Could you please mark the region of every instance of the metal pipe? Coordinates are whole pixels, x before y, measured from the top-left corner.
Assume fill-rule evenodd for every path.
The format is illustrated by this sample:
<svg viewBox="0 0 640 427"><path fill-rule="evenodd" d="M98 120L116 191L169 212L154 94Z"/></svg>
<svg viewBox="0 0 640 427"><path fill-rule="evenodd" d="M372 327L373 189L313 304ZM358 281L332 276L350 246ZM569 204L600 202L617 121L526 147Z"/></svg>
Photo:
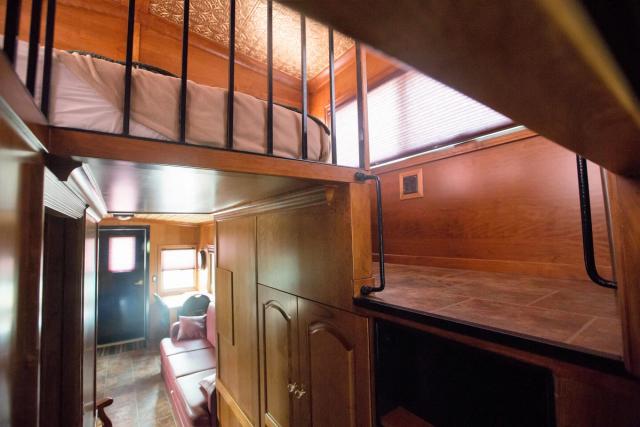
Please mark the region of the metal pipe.
<svg viewBox="0 0 640 427"><path fill-rule="evenodd" d="M302 159L308 159L308 154L307 138L308 130L308 99L307 76L306 40L306 21L305 17L302 13L300 16L301 28L301 82L302 104L302 138L301 143L302 147Z"/></svg>
<svg viewBox="0 0 640 427"><path fill-rule="evenodd" d="M234 115L234 108L235 74L235 32L236 4L235 0L229 0L230 10L229 39L229 75L227 107L227 149L233 149L233 137Z"/></svg>
<svg viewBox="0 0 640 427"><path fill-rule="evenodd" d="M268 87L267 132L267 154L272 155L274 146L273 135L274 122L273 121L273 44L272 12L272 0L267 0L267 55L268 77Z"/></svg>
<svg viewBox="0 0 640 427"><path fill-rule="evenodd" d="M358 130L359 167L363 168L367 167L365 160L365 121L364 117L365 113L364 101L365 76L363 76L362 67L362 59L361 55L362 51L360 47L360 42L356 41L355 45L356 53L356 69L357 91L357 108Z"/></svg>
<svg viewBox="0 0 640 427"><path fill-rule="evenodd" d="M16 55L17 39L19 32L19 28L21 8L21 0L8 0L6 7L5 23L4 42L3 49L7 57L12 64L14 64Z"/></svg>
<svg viewBox="0 0 640 427"><path fill-rule="evenodd" d="M129 0L128 18L127 25L126 63L125 64L125 84L124 95L123 118L123 134L128 136L130 129L131 92L132 80L133 43L135 15L135 0Z"/></svg>
<svg viewBox="0 0 640 427"><path fill-rule="evenodd" d="M189 30L189 7L190 5L189 0L184 0L183 15L182 53L181 85L180 96L179 114L180 126L180 133L179 138L180 142L186 142L186 130L187 110L186 106L187 100L187 90L188 58Z"/></svg>
<svg viewBox="0 0 640 427"><path fill-rule="evenodd" d="M38 56L41 23L42 5L42 0L33 0L31 8L31 17L29 41L26 81L26 86L33 97L35 94L35 85L37 72Z"/></svg>
<svg viewBox="0 0 640 427"><path fill-rule="evenodd" d="M55 30L56 9L57 1L55 0L48 0L47 7L47 14L45 30L45 46L43 66L43 78L41 104L41 110L48 119L49 113L52 63L53 46Z"/></svg>
<svg viewBox="0 0 640 427"><path fill-rule="evenodd" d="M607 288L617 288L617 283L603 278L599 274L597 270L595 256L593 239L592 222L589 189L587 164L585 159L579 155L576 155L580 203L584 260L585 268L590 279L598 285Z"/></svg>
<svg viewBox="0 0 640 427"><path fill-rule="evenodd" d="M373 180L375 182L377 199L377 211L378 245L379 263L380 285L376 287L363 285L361 288L361 292L364 296L374 292L380 292L384 290L385 286L384 246L383 225L382 196L380 178L375 175L368 175L362 172L357 172L355 175L356 180L359 181Z"/></svg>
<svg viewBox="0 0 640 427"><path fill-rule="evenodd" d="M334 45L334 38L333 29L329 27L329 66L330 88L330 107L331 129L331 141L332 161L333 165L337 164L337 154L336 131L336 121L335 81L335 68Z"/></svg>

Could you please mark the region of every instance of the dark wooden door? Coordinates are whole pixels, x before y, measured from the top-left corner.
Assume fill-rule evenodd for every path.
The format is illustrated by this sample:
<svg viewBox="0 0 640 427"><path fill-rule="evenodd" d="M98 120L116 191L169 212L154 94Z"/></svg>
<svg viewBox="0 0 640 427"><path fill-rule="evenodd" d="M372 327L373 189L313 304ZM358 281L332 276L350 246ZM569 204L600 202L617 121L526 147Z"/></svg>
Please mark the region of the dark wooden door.
<svg viewBox="0 0 640 427"><path fill-rule="evenodd" d="M298 305L300 360L300 383L295 397L303 409L300 413L303 417L295 424L301 426L371 426L371 405L368 326L366 318L344 311L303 299L298 297Z"/></svg>
<svg viewBox="0 0 640 427"><path fill-rule="evenodd" d="M265 286L258 286L259 347L261 380L262 426L285 427L297 425L295 421L297 415L294 409L295 393L299 376L298 365L299 356L298 352L297 303L297 297Z"/></svg>
<svg viewBox="0 0 640 427"><path fill-rule="evenodd" d="M148 293L147 288L147 250L148 228L100 228L99 233L98 305L98 345L110 344L129 341L142 340L146 338L146 321Z"/></svg>

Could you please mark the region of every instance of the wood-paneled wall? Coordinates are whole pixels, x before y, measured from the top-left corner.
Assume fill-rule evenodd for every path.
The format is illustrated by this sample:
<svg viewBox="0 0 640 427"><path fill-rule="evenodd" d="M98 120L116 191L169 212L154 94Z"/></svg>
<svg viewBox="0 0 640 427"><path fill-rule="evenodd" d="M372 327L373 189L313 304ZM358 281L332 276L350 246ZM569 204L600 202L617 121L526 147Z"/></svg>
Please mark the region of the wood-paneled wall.
<svg viewBox="0 0 640 427"><path fill-rule="evenodd" d="M531 137L452 157L437 159L443 152L412 159L375 170L382 178L386 262L505 272L512 272L559 278L587 278L583 264L581 225L575 159L574 153L539 136ZM611 263L599 168L589 165L595 247L599 271L604 277L611 277ZM422 168L424 197L400 200L398 173Z"/></svg>

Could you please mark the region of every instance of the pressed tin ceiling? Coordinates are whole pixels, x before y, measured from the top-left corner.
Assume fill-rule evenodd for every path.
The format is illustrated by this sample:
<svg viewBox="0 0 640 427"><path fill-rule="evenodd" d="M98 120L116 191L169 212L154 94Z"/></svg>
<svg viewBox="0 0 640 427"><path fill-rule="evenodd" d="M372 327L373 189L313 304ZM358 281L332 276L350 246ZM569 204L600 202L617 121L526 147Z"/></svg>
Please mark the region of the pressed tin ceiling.
<svg viewBox="0 0 640 427"><path fill-rule="evenodd" d="M267 64L267 0L236 0L236 50L262 63ZM273 58L274 68L296 78L300 78L300 13L273 2L273 41L274 47ZM190 0L190 30L222 45L227 46L229 39L229 0ZM310 80L328 67L328 32L326 26L307 18L306 22L307 74ZM150 13L181 25L183 16L183 0L150 0L149 7ZM334 56L338 58L353 46L353 40L334 31Z"/></svg>

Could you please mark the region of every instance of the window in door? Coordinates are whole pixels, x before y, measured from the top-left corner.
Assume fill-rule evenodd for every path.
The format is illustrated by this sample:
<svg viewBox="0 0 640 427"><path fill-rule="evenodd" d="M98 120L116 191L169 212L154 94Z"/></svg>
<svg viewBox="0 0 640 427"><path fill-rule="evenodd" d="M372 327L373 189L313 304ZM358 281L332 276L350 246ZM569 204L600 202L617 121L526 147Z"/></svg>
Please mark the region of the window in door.
<svg viewBox="0 0 640 427"><path fill-rule="evenodd" d="M160 252L161 275L160 286L161 293L176 293L195 289L197 284L196 273L197 275L196 260L197 253L195 247L163 247Z"/></svg>
<svg viewBox="0 0 640 427"><path fill-rule="evenodd" d="M135 236L114 236L109 238L108 245L108 271L112 273L122 273L134 271L136 262L135 240Z"/></svg>

